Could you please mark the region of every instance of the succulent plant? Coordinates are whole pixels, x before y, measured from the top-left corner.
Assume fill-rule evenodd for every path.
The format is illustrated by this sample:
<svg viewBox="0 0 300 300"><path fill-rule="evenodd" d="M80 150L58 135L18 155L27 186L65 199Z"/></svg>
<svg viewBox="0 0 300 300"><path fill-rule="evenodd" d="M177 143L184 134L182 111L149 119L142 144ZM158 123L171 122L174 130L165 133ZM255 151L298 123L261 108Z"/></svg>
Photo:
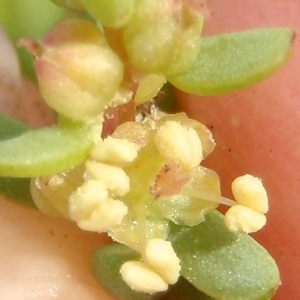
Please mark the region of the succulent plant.
<svg viewBox="0 0 300 300"><path fill-rule="evenodd" d="M285 63L289 57L294 36L293 30L286 28L263 29L202 38L201 33L204 19L189 1L159 0L114 1L90 0L52 1L69 9L79 10L81 16L61 21L40 42L24 37L20 42L34 55L36 75L41 95L58 116L56 125L39 129L32 129L5 116L0 117L0 191L11 198L37 207L45 213L73 220L81 229L100 233L106 232L116 243L98 251L92 259L95 276L101 284L120 299L152 299L169 297L164 293L170 286L171 292L184 286L198 290L196 299L257 300L270 299L280 284L280 276L276 263L266 250L254 241L248 234L265 226L268 207L268 197L260 179L249 175L238 177L232 184L235 201L221 196L219 177L214 171L201 165L202 161L213 151L215 144L211 133L207 127L181 113L163 112L159 107L164 85L171 85L190 94L213 95L230 92L253 84L267 77ZM136 118L122 121L110 135L103 137L103 125L108 109L115 109L124 104ZM221 203L230 207L224 216L216 210Z"/></svg>

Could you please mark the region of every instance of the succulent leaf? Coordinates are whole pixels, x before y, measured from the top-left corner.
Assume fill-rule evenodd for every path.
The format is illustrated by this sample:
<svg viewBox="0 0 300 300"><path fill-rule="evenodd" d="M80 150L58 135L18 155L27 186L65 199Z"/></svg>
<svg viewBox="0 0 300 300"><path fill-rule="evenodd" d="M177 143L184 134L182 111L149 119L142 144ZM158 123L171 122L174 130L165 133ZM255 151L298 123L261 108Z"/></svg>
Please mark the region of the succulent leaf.
<svg viewBox="0 0 300 300"><path fill-rule="evenodd" d="M62 121L56 126L35 129L24 131L24 128L18 123L12 126L14 122L6 117L1 116L0 120L4 128L20 127L19 133L16 137L18 131L15 130L12 138L8 139L7 131L2 130L6 139L0 141L0 175L11 177L36 177L48 175L62 171L82 162L86 157L95 140L100 134L100 130L101 124L99 120L93 120L87 123L78 122L76 123L69 120Z"/></svg>
<svg viewBox="0 0 300 300"><path fill-rule="evenodd" d="M184 72L179 74L168 76L168 81L180 90L194 94L203 95L212 95L221 94L234 91L254 84L262 80L280 68L287 60L291 52L291 47L294 37L294 30L283 28L271 28L227 34L203 38L198 56L191 68Z"/></svg>
<svg viewBox="0 0 300 300"><path fill-rule="evenodd" d="M171 228L171 232L169 237L178 256L181 260L181 264L182 268L181 275L185 278L197 288L208 295L217 299L236 300L266 300L271 298L280 284L280 278L278 268L274 260L266 250L247 234L240 234L229 232L224 224L223 215L215 210L206 216L206 221L194 227L183 227L175 226Z"/></svg>

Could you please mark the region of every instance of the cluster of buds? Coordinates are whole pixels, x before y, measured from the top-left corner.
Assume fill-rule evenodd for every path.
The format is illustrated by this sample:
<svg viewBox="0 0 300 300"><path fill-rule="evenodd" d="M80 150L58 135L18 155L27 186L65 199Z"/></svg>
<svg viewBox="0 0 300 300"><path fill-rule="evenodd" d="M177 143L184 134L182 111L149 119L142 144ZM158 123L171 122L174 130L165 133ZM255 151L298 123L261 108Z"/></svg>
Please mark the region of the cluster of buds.
<svg viewBox="0 0 300 300"><path fill-rule="evenodd" d="M95 24L89 21L81 19L70 19L58 24L49 34L45 36L41 42L37 42L30 39L21 39L20 44L26 46L31 53L36 57L35 63L35 67L38 79L40 92L47 104L59 114L74 120L85 120L103 114L103 112L111 103L118 90L123 78L123 63L117 55L110 47L104 35Z"/></svg>
<svg viewBox="0 0 300 300"><path fill-rule="evenodd" d="M198 1L197 5L193 0L184 1L174 0L94 0L52 0L56 4L77 10L88 12L102 27L110 29L120 30L126 53L132 65L138 69L151 73L163 74L166 76L187 70L195 60L199 51L200 45L200 41L199 37L203 26L203 9L198 9L204 6L203 1Z"/></svg>
<svg viewBox="0 0 300 300"><path fill-rule="evenodd" d="M137 105L147 102L155 96L167 80L168 76L186 71L196 59L200 48L200 34L202 29L203 17L195 8L191 1L165 0L156 1L150 0L110 0L54 0L55 4L78 10L88 12L97 22L92 22L85 19L76 18L63 21L53 28L42 40L38 42L25 38L21 40L19 44L24 46L36 57L35 66L40 92L47 104L60 115L76 121L85 121L103 114L108 107L126 103L133 99Z"/></svg>

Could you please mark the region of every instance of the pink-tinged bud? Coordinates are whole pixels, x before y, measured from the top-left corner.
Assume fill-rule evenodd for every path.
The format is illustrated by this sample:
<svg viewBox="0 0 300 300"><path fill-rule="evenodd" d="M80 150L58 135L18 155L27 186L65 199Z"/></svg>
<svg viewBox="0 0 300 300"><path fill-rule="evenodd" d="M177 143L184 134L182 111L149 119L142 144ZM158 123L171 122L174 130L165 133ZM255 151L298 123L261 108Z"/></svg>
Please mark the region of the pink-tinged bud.
<svg viewBox="0 0 300 300"><path fill-rule="evenodd" d="M40 44L29 40L23 40L21 43L27 47L31 53L36 56L36 60L35 65L40 91L44 99L50 107L62 115L77 120L94 117L102 113L112 100L123 78L123 65L120 59L109 46L101 32L94 23L80 19L70 19L60 23L44 38Z"/></svg>

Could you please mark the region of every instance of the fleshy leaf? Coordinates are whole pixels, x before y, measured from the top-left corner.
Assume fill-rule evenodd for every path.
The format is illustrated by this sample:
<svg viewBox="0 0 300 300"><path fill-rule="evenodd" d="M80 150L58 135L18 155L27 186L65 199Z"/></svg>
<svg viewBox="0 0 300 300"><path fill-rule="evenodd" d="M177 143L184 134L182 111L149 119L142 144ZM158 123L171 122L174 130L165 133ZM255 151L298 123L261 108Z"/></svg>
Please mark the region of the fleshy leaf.
<svg viewBox="0 0 300 300"><path fill-rule="evenodd" d="M215 211L206 215L206 221L194 227L185 227L173 226L169 237L178 256L181 260L182 269L180 274L184 277L198 289L211 296L217 299L234 300L262 300L271 298L280 284L280 276L276 263L266 250L248 235L229 232L224 224L223 215Z"/></svg>
<svg viewBox="0 0 300 300"><path fill-rule="evenodd" d="M0 132L5 139L0 141L0 176L7 177L37 177L44 176L59 172L70 168L80 163L85 159L97 136L100 136L100 130L101 124L100 120L92 120L87 123L79 122L75 123L68 120L63 120L56 126L47 127L38 129L26 130L22 127L18 135L16 137L17 131L12 130L14 134L13 138L7 139L9 131L6 127L12 128L20 126L19 123L14 124L14 121L4 116L0 116L1 124L1 128Z"/></svg>
<svg viewBox="0 0 300 300"><path fill-rule="evenodd" d="M271 28L226 34L210 37L202 38L200 51L196 60L190 69L182 73L168 77L168 81L181 90L187 92L200 95L215 95L234 91L254 84L265 78L275 71L285 63L290 55L292 43L295 35L293 30L284 28Z"/></svg>
<svg viewBox="0 0 300 300"><path fill-rule="evenodd" d="M10 200L19 204L35 207L34 203L31 196L29 183L31 181L27 178L18 178L0 177L0 194L4 196ZM4 115L1 115L0 120L0 140L3 140L15 137L29 130L29 127L22 123L12 119Z"/></svg>
<svg viewBox="0 0 300 300"><path fill-rule="evenodd" d="M143 293L139 293L132 291L122 279L119 273L119 269L123 263L129 260L139 260L141 255L126 246L115 243L113 244L99 249L94 255L92 263L95 275L100 284L120 300L148 300L152 299L169 300L214 300L212 298L195 289L191 284L181 277L176 285L172 286L168 292L151 295Z"/></svg>

